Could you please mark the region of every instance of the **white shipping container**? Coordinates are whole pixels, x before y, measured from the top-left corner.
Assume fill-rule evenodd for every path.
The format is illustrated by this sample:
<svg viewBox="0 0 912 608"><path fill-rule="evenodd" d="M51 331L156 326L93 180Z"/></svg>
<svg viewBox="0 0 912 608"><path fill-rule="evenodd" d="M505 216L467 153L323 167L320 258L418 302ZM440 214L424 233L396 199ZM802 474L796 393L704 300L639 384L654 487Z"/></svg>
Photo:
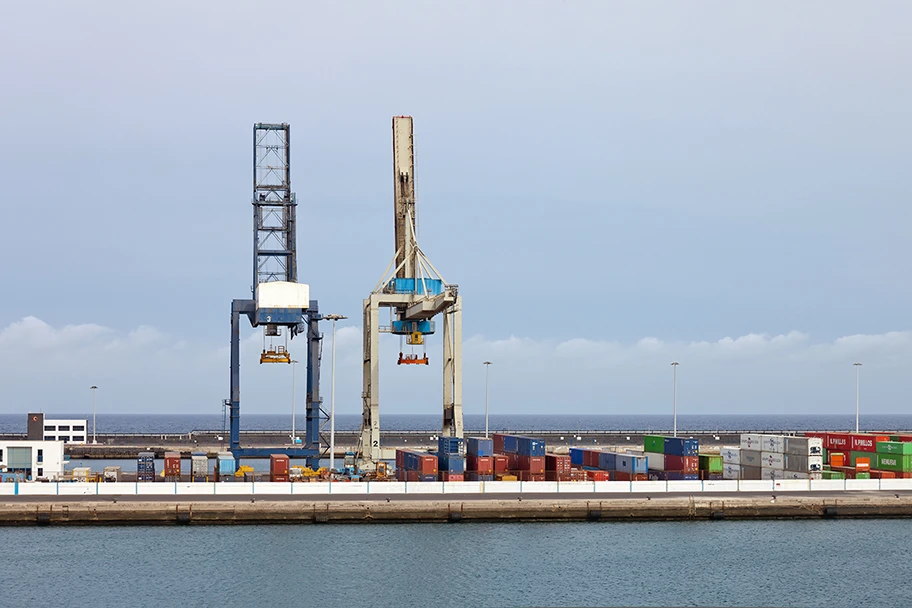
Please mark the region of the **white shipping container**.
<svg viewBox="0 0 912 608"><path fill-rule="evenodd" d="M723 464L740 464L740 455L741 449L738 447L722 447L720 450L720 454Z"/></svg>
<svg viewBox="0 0 912 608"><path fill-rule="evenodd" d="M659 471L665 471L664 463L665 455L660 453L644 452L647 459L648 470Z"/></svg>
<svg viewBox="0 0 912 608"><path fill-rule="evenodd" d="M741 466L734 464L723 464L723 469L722 471L723 479L728 480L736 480L741 479Z"/></svg>
<svg viewBox="0 0 912 608"><path fill-rule="evenodd" d="M768 468L781 470L785 470L785 464L784 455L780 453L763 451L761 454L761 463L764 468Z"/></svg>
<svg viewBox="0 0 912 608"><path fill-rule="evenodd" d="M781 469L772 468L766 467L761 468L761 478L765 480L770 479L770 480L783 479L785 478L785 472Z"/></svg>
<svg viewBox="0 0 912 608"><path fill-rule="evenodd" d="M274 281L258 284L256 290L256 299L257 309L277 308L284 309L309 309L309 285L282 281Z"/></svg>
<svg viewBox="0 0 912 608"><path fill-rule="evenodd" d="M762 463L761 458L762 454L759 450L755 451L751 450L742 450L740 452L740 464L743 466L747 466L760 467Z"/></svg>
<svg viewBox="0 0 912 608"><path fill-rule="evenodd" d="M780 453L784 453L785 440L785 436L779 435L762 435L763 443L762 451Z"/></svg>
<svg viewBox="0 0 912 608"><path fill-rule="evenodd" d="M823 460L822 456L801 456L789 454L784 454L785 469L791 471L798 471L802 472L815 471L821 471L823 466Z"/></svg>
<svg viewBox="0 0 912 608"><path fill-rule="evenodd" d="M742 450L760 451L762 448L762 436L758 434L742 434L741 439L740 446Z"/></svg>
<svg viewBox="0 0 912 608"><path fill-rule="evenodd" d="M823 442L822 438L810 437L786 437L785 442L785 446L784 453L805 456L812 455L818 455L822 456Z"/></svg>
<svg viewBox="0 0 912 608"><path fill-rule="evenodd" d="M822 479L822 473L818 472L809 472L789 471L787 470L783 472L785 479L810 479L817 480Z"/></svg>

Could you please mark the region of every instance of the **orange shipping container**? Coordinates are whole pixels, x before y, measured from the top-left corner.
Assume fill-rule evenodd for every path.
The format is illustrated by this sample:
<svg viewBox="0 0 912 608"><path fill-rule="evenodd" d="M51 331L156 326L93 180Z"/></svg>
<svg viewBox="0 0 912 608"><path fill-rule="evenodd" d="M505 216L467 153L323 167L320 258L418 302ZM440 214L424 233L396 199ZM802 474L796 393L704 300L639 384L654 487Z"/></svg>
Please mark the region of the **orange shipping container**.
<svg viewBox="0 0 912 608"><path fill-rule="evenodd" d="M836 452L830 452L830 463L832 467L841 467L845 466L845 454Z"/></svg>

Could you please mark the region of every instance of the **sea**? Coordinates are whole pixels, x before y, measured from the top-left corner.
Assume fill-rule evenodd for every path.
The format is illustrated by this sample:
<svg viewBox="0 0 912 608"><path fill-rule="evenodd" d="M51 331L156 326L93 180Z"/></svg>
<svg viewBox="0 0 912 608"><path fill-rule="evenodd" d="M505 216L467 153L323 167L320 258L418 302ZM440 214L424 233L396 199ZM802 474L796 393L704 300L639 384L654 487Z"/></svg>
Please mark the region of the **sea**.
<svg viewBox="0 0 912 608"><path fill-rule="evenodd" d="M208 606L223 608L290 606L493 607L647 606L819 607L876 605L880 608L912 606L911 526L906 520L867 520L663 522L286 525L222 527L90 527L0 528L0 547L5 547L9 569L0 598L0 608L30 606L117 607ZM626 415L491 415L491 430L668 430L672 416ZM678 430L854 430L855 415L739 415L699 416L678 416ZM98 433L182 433L223 428L220 415L97 415ZM438 415L384 415L382 427L393 430L432 430L439 427ZM871 415L860 417L862 430L912 430L911 415ZM278 430L290 427L290 415L243 415L241 429ZM25 432L25 414L0 416L0 433ZM357 430L360 416L337 416L337 429ZM466 429L484 429L484 416L465 415ZM50 417L91 419L91 415L46 415ZM84 464L98 469L106 463L95 460Z"/></svg>

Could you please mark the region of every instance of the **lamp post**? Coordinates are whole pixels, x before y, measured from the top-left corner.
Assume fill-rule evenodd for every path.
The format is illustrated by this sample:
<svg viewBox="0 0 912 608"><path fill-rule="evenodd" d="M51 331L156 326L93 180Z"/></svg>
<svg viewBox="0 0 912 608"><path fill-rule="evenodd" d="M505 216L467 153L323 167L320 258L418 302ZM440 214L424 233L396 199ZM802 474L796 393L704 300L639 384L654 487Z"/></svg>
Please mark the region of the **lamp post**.
<svg viewBox="0 0 912 608"><path fill-rule="evenodd" d="M489 366L493 363L490 361L485 361L484 363L486 371L485 373L486 377L485 388L485 438L488 438L489 434L488 414L489 412L488 402Z"/></svg>
<svg viewBox="0 0 912 608"><path fill-rule="evenodd" d="M332 321L331 369L331 400L330 423L330 472L334 471L335 436L334 438L334 406L335 384L335 340L336 322L347 318L346 316L334 314L324 315L321 318Z"/></svg>
<svg viewBox="0 0 912 608"><path fill-rule="evenodd" d="M859 362L856 362L853 364L856 370L856 419L855 432L858 433L859 431L859 380L860 368L863 364Z"/></svg>
<svg viewBox="0 0 912 608"><path fill-rule="evenodd" d="M292 444L296 445L295 423L296 413L296 368L297 360L291 360L292 368L292 413L291 436Z"/></svg>
<svg viewBox="0 0 912 608"><path fill-rule="evenodd" d="M677 438L676 406L676 369L679 364L676 360L670 364L673 368L673 432L673 436Z"/></svg>
<svg viewBox="0 0 912 608"><path fill-rule="evenodd" d="M91 385L90 390L92 391L93 401L93 439L92 443L97 445L96 434L96 392L98 387L95 385Z"/></svg>

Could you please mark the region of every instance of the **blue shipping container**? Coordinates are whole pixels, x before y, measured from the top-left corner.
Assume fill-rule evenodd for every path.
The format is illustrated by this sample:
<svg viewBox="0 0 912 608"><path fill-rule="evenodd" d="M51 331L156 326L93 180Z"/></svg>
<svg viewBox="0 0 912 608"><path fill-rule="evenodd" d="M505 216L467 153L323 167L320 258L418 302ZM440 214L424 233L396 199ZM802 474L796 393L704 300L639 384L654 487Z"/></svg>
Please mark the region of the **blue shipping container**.
<svg viewBox="0 0 912 608"><path fill-rule="evenodd" d="M233 457L219 456L217 460L218 471L220 475L233 475L236 471L235 461Z"/></svg>
<svg viewBox="0 0 912 608"><path fill-rule="evenodd" d="M517 438L517 454L527 456L545 456L545 442L539 439L521 436Z"/></svg>
<svg viewBox="0 0 912 608"><path fill-rule="evenodd" d="M582 466L584 462L583 459L584 454L584 450L577 448L571 448L570 451L571 464L578 465Z"/></svg>
<svg viewBox="0 0 912 608"><path fill-rule="evenodd" d="M607 471L612 471L616 470L616 461L617 455L613 452L599 452L599 469Z"/></svg>
<svg viewBox="0 0 912 608"><path fill-rule="evenodd" d="M465 472L465 456L458 454L450 454L440 453L438 456L438 471L459 474Z"/></svg>
<svg viewBox="0 0 912 608"><path fill-rule="evenodd" d="M440 436L438 439L438 453L442 454L446 453L461 454L465 454L465 444L463 439L458 437Z"/></svg>
<svg viewBox="0 0 912 608"><path fill-rule="evenodd" d="M699 441L694 439L687 439L670 437L666 437L664 441L664 453L677 456L697 456L699 453Z"/></svg>
<svg viewBox="0 0 912 608"><path fill-rule="evenodd" d="M616 454L615 461L615 470L631 474L648 473L647 466L648 457L642 456L637 456L626 454Z"/></svg>
<svg viewBox="0 0 912 608"><path fill-rule="evenodd" d="M493 439L489 438L475 437L470 437L466 439L466 453L470 455L483 456L493 456Z"/></svg>
<svg viewBox="0 0 912 608"><path fill-rule="evenodd" d="M518 436L510 435L504 435L504 444L503 449L505 454L513 454L517 453L518 447Z"/></svg>
<svg viewBox="0 0 912 608"><path fill-rule="evenodd" d="M419 475L418 480L418 481L423 482L430 482L437 481L438 479L437 475L429 474L431 475Z"/></svg>

